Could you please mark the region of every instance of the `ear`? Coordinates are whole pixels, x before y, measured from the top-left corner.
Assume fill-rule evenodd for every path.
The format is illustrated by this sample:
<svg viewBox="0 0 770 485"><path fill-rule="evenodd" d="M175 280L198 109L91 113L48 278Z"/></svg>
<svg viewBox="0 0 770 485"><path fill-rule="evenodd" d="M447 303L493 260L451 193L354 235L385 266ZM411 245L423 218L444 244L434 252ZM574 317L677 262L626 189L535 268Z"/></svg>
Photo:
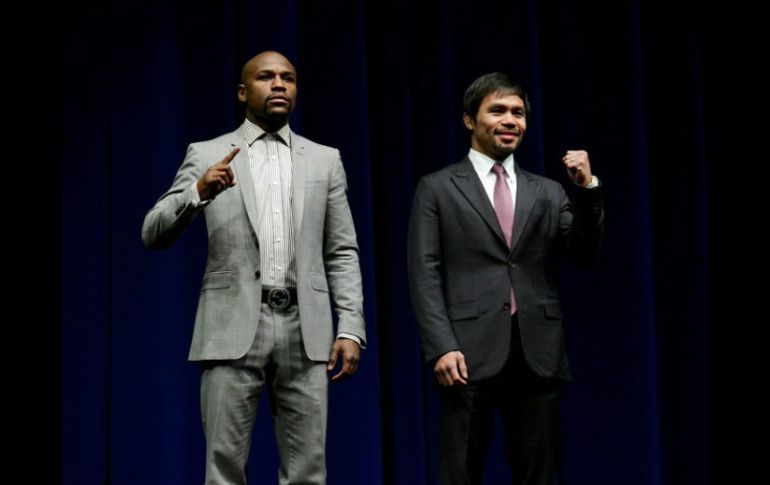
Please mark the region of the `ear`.
<svg viewBox="0 0 770 485"><path fill-rule="evenodd" d="M475 124L473 118L471 118L467 113L463 113L463 122L466 128L472 131L474 127Z"/></svg>
<svg viewBox="0 0 770 485"><path fill-rule="evenodd" d="M238 98L241 102L246 102L247 98L246 100L245 85L243 84L238 84L237 90L237 94Z"/></svg>

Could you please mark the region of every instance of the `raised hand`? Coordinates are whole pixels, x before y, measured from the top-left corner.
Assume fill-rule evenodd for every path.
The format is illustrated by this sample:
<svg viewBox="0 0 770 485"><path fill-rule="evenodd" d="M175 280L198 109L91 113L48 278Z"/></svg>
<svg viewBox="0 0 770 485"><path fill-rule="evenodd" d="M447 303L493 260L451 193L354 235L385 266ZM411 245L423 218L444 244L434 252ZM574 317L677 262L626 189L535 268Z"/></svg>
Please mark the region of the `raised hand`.
<svg viewBox="0 0 770 485"><path fill-rule="evenodd" d="M236 185L235 177L229 165L230 163L240 150L237 146L221 161L209 167L197 183L197 188L199 196L202 201L212 199L225 190Z"/></svg>
<svg viewBox="0 0 770 485"><path fill-rule="evenodd" d="M583 150L568 150L562 159L562 161L567 169L568 175L573 182L581 186L585 187L591 182L592 178L590 163L587 152Z"/></svg>

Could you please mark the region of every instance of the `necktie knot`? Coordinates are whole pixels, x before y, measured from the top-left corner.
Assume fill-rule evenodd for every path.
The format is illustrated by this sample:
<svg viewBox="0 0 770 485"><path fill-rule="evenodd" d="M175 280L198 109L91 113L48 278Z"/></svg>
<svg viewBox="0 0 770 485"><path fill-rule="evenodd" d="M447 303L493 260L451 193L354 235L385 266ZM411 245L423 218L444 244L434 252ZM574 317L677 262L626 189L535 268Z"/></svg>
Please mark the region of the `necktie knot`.
<svg viewBox="0 0 770 485"><path fill-rule="evenodd" d="M504 166L500 163L495 163L492 168L492 171L497 175L504 175L506 172Z"/></svg>

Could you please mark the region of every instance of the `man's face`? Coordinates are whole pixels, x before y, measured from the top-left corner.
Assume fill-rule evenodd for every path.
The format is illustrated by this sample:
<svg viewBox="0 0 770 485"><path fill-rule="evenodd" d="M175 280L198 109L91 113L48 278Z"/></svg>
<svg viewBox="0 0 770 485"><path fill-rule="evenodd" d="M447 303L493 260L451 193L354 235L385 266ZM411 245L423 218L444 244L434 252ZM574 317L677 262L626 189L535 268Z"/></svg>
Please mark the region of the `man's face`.
<svg viewBox="0 0 770 485"><path fill-rule="evenodd" d="M285 124L295 107L297 93L295 69L287 59L278 53L269 52L261 54L249 61L245 67L242 82L238 87L238 97L240 101L247 103L247 118L266 129L275 129Z"/></svg>
<svg viewBox="0 0 770 485"><path fill-rule="evenodd" d="M526 111L523 99L519 95L497 92L493 92L484 97L474 121L466 112L464 116L464 125L472 131L472 148L498 161L503 160L519 146L526 130Z"/></svg>

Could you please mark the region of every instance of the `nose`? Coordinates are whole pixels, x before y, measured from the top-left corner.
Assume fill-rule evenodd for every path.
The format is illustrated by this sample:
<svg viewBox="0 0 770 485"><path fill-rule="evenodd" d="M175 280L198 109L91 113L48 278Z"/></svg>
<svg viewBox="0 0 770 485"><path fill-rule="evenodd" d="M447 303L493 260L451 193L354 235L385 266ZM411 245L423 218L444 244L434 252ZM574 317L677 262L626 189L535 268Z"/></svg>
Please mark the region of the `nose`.
<svg viewBox="0 0 770 485"><path fill-rule="evenodd" d="M516 124L516 118L510 113L506 113L501 122L505 126L515 126Z"/></svg>
<svg viewBox="0 0 770 485"><path fill-rule="evenodd" d="M275 76L271 85L271 89L276 90L285 90L286 88L284 81L281 77L282 76Z"/></svg>

